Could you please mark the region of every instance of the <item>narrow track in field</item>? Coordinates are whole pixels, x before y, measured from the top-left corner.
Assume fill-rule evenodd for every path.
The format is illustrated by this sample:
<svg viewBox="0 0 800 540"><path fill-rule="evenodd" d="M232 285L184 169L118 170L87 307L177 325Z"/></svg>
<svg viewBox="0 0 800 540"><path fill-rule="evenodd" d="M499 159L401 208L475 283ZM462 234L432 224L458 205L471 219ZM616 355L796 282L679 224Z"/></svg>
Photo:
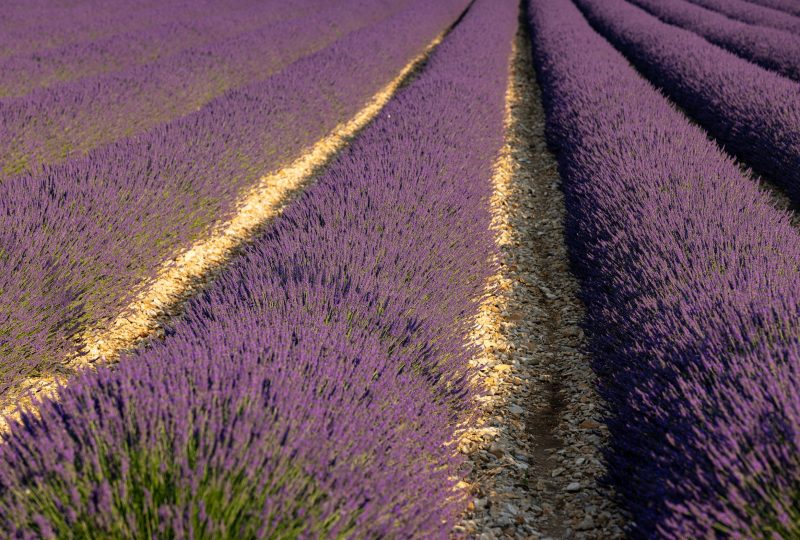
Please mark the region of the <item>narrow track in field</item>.
<svg viewBox="0 0 800 540"><path fill-rule="evenodd" d="M217 225L209 235L201 239L172 259L164 262L153 280L143 285L143 290L114 320L86 331L80 336L81 352L66 362L60 373L50 373L28 379L0 403L0 435L7 430L9 420L16 417L20 406L29 407L35 399L56 396L58 386L80 370L115 362L123 352L130 351L152 339L163 337L166 324L182 312L187 301L206 287L225 268L226 263L324 171L326 167L375 117L401 87L409 83L424 66L432 52L463 17L463 12L461 17L429 43L423 51L406 64L399 74L374 95L364 107L348 121L339 125L291 163L262 177L255 186L241 196L232 218Z"/></svg>
<svg viewBox="0 0 800 540"><path fill-rule="evenodd" d="M467 513L453 535L475 538L622 538L624 519L599 481L604 473L600 451L608 434L600 419L600 401L594 390L595 380L584 352L584 334L579 326L584 308L578 299L578 284L570 271L563 231L564 205L555 157L547 150L540 93L534 77L528 27L522 18L514 49L506 109L506 143L496 167L492 205L500 254L500 269L489 284L473 336L482 351L473 362L488 390L477 426L461 435L459 449L470 458L471 468L466 484L471 496Z"/></svg>

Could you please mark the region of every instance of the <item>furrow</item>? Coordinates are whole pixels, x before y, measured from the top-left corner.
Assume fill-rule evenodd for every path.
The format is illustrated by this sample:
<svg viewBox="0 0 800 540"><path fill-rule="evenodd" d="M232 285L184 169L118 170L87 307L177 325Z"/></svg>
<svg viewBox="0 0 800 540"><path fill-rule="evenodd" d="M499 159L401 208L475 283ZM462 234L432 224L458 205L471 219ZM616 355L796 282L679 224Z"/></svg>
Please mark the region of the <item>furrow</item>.
<svg viewBox="0 0 800 540"><path fill-rule="evenodd" d="M160 13L154 26L115 34L108 37L77 42L46 50L0 58L0 72L4 73L0 81L0 99L23 95L38 88L43 88L105 73L122 70L149 63L194 47L205 46L252 31L268 24L304 15L308 17L307 9L281 10L276 9L282 2L275 1L249 6L237 6L233 0L228 1L219 11L212 11L204 16L182 19L179 15L185 11L184 6L171 6L172 12Z"/></svg>
<svg viewBox="0 0 800 540"><path fill-rule="evenodd" d="M798 362L797 259L800 237L784 212L700 129L692 125L653 87L636 73L626 59L596 32L570 0L541 0L531 4L535 60L547 115L547 141L557 149L567 208L566 235L576 273L580 276L592 363L606 407L604 417L610 433L606 462L610 482L630 516L628 535L633 538L788 537L797 536L798 451Z"/></svg>
<svg viewBox="0 0 800 540"><path fill-rule="evenodd" d="M629 2L641 8L663 22L691 32L711 43L741 58L791 79L800 81L800 59L796 53L800 48L800 37L787 31L761 27L737 21L709 9L695 5L687 0L629 0Z"/></svg>
<svg viewBox="0 0 800 540"><path fill-rule="evenodd" d="M384 20L408 7L403 1L390 6L379 1L349 1L336 6L325 6L308 16L264 23L235 35L186 48L141 65L129 65L113 72L105 72L39 89L23 96L0 98L0 183L20 174L36 174L48 166L85 155L110 143L157 130L165 124L207 107L217 97L254 85L288 68L291 64L332 46L346 36ZM0 65L4 84L13 84L15 79L31 80L35 73L24 66L15 72Z"/></svg>
<svg viewBox="0 0 800 540"><path fill-rule="evenodd" d="M750 2L757 5L770 8L776 10L795 16L800 16L800 5L793 0L747 0Z"/></svg>
<svg viewBox="0 0 800 540"><path fill-rule="evenodd" d="M521 538L621 538L623 518L598 480L604 473L600 451L608 432L599 419L600 400L593 389L596 381L584 353L584 333L578 326L584 310L577 296L578 285L570 272L563 235L564 204L555 159L546 148L540 91L534 80L528 28L523 21L515 41L506 102L506 141L495 168L492 205L494 230L499 251L499 269L489 281L472 337L481 350L471 363L489 392L483 399L478 422L461 436L459 450L469 456L472 470L466 483L472 496L468 511L454 532L478 536Z"/></svg>

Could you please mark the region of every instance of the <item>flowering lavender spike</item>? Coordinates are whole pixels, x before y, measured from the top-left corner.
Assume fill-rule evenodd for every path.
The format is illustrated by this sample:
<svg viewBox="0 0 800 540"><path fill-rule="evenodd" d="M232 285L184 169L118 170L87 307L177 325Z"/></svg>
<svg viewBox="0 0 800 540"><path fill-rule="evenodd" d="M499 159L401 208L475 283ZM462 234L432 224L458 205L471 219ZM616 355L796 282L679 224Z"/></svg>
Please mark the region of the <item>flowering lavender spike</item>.
<svg viewBox="0 0 800 540"><path fill-rule="evenodd" d="M793 32L800 35L800 17L793 16L781 11L767 7L754 4L745 0L689 0L695 4L716 11L736 20L755 25Z"/></svg>
<svg viewBox="0 0 800 540"><path fill-rule="evenodd" d="M546 111L548 140L558 154L567 211L565 227L572 258L581 279L594 366L607 407L610 446L607 454L609 478L632 518L632 538L793 538L800 534L800 276L800 234L751 179L743 175L738 166L633 69L621 54L593 30L571 0L536 0L530 3L534 55Z"/></svg>
<svg viewBox="0 0 800 540"><path fill-rule="evenodd" d="M755 170L784 187L795 202L800 200L800 84L755 65L706 41L694 33L666 24L639 8L623 0L574 0L590 23L629 59L639 70L730 150Z"/></svg>
<svg viewBox="0 0 800 540"><path fill-rule="evenodd" d="M4 360L0 365L0 398L26 377L51 374L76 348L75 336L114 317L166 261L210 231L214 224L233 215L239 195L265 174L280 168L353 116L464 10L465 0L448 0L431 4L428 0L417 0L390 17L346 36L327 48L298 61L276 75L216 98L201 110L146 133L90 152L87 156L46 168L43 174L15 177L0 184L0 349ZM365 0L348 0L350 9L342 9L341 17L351 18Z"/></svg>
<svg viewBox="0 0 800 540"><path fill-rule="evenodd" d="M629 0L634 4L639 6L668 24L675 25L695 33L712 43L738 56L796 81L800 79L800 36L785 31L755 26L734 20L710 10L697 6L686 0Z"/></svg>
<svg viewBox="0 0 800 540"><path fill-rule="evenodd" d="M469 333L495 250L489 205L493 164L503 142L504 99L518 7L514 0L478 0L432 55L420 76L398 94L309 190L299 197L188 310L163 342L122 359L118 367L82 375L61 390L61 400L40 403L40 416L26 414L0 449L0 530L9 536L42 535L67 536L90 530L94 535L130 537L447 538L465 502L455 489L462 458L454 453L455 428L470 416L475 391L468 385ZM71 514L60 510L58 501L70 501Z"/></svg>
<svg viewBox="0 0 800 540"><path fill-rule="evenodd" d="M343 3L326 6L310 15L265 25L218 42L196 46L146 64L40 89L21 97L0 100L0 183L10 176L40 171L43 166L79 156L96 147L137 134L198 110L214 98L230 90L265 79L302 57L324 48L342 36L361 27L376 23L404 7L406 0L393 5L381 0L347 0Z"/></svg>

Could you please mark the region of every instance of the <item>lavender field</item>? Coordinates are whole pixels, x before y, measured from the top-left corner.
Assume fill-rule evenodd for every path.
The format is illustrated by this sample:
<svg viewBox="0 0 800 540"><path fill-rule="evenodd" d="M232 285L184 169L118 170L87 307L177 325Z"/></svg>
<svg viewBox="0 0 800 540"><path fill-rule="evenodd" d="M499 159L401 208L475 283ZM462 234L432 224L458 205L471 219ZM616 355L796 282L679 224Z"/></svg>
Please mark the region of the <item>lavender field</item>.
<svg viewBox="0 0 800 540"><path fill-rule="evenodd" d="M0 8L0 539L281 539L336 538L615 539L800 538L800 5L793 0L10 0Z"/></svg>

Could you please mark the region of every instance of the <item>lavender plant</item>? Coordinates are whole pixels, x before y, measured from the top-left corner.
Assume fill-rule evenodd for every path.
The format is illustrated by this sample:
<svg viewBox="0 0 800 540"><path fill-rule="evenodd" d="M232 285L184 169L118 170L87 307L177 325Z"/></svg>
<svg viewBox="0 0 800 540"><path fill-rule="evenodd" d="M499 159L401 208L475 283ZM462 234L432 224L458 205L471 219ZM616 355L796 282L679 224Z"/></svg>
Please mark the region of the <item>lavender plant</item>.
<svg viewBox="0 0 800 540"><path fill-rule="evenodd" d="M60 400L40 403L40 415L26 414L0 448L0 531L17 537L98 535L116 537L270 538L347 537L446 538L464 502L456 490L460 460L454 449L455 427L469 416L473 404L467 362L473 350L466 340L496 245L489 227L492 166L503 141L504 97L518 5L512 1L478 0L435 52L418 79L401 91L335 162L202 296L193 300L166 340L121 360L117 369L84 374L62 389Z"/></svg>
<svg viewBox="0 0 800 540"><path fill-rule="evenodd" d="M791 33L770 28L765 28L733 20L726 16L693 4L687 0L629 0L632 4L637 5L666 23L678 26L695 33L712 43L740 57L792 79L800 81L800 36Z"/></svg>
<svg viewBox="0 0 800 540"><path fill-rule="evenodd" d="M0 58L11 55L32 53L90 39L101 39L121 32L147 28L154 23L153 18L159 11L158 4L147 0L141 1L136 0L126 3L112 0L108 2L85 2L66 5L53 2L5 2L0 22ZM191 8L190 3L177 1L170 3L170 10L176 7ZM204 2L201 8L207 8L209 4Z"/></svg>
<svg viewBox="0 0 800 540"><path fill-rule="evenodd" d="M796 16L800 16L800 6L791 0L747 0L754 4L759 5L781 11Z"/></svg>
<svg viewBox="0 0 800 540"><path fill-rule="evenodd" d="M622 0L574 0L591 24L613 44L647 77L703 126L713 136L755 170L784 187L793 199L800 201L800 108L800 87L798 83L761 68L709 43L691 32L665 24L643 10Z"/></svg>
<svg viewBox="0 0 800 540"><path fill-rule="evenodd" d="M793 16L785 12L767 7L754 4L745 0L690 0L692 3L725 15L732 19L755 25L793 32L800 33L800 17Z"/></svg>
<svg viewBox="0 0 800 540"><path fill-rule="evenodd" d="M93 148L136 134L197 110L214 98L229 90L264 79L300 58L323 48L347 33L385 18L405 5L378 0L363 0L358 3L349 0L345 3L331 4L309 16L270 24L216 43L191 48L148 64L42 89L22 97L0 100L0 182L10 176L40 171L42 166L80 155Z"/></svg>
<svg viewBox="0 0 800 540"><path fill-rule="evenodd" d="M798 308L800 236L785 212L776 210L755 182L744 176L735 163L637 73L613 47L594 32L570 0L536 0L529 5L535 61L547 115L547 138L557 152L567 208L566 233L575 268L581 277L593 363L605 401L610 443L607 455L609 479L631 517L631 538L795 538L800 532L800 312Z"/></svg>
<svg viewBox="0 0 800 540"><path fill-rule="evenodd" d="M81 329L113 317L162 264L216 223L232 214L238 195L268 172L278 169L353 115L458 16L466 1L454 0L432 4L419 0L394 16L344 37L328 48L300 60L274 76L217 98L199 111L147 133L92 151L85 157L47 168L43 174L15 177L0 184L0 350L5 361L0 365L0 395L25 377L51 373L75 347L74 334ZM352 17L352 10L344 10L341 17ZM361 6L363 0L353 0L352 7Z"/></svg>
<svg viewBox="0 0 800 540"><path fill-rule="evenodd" d="M109 0L99 1L95 0L66 3L48 1L26 0L18 1L10 0L3 3L3 9L0 15L0 58L11 56L45 52L50 49L87 41L104 39L121 33L143 31L167 20L177 23L205 17L220 4L209 0ZM293 0L292 2L274 3L275 20L286 19L298 14L297 9L315 5L315 0ZM254 0L226 0L226 7L233 10L257 4Z"/></svg>
<svg viewBox="0 0 800 540"><path fill-rule="evenodd" d="M219 10L195 19L183 17L186 5L173 5L174 12L157 11L159 24L99 39L66 44L59 47L34 51L23 54L0 58L0 97L19 96L37 88L107 72L123 70L170 56L189 48L220 41L279 21L286 10L276 9L277 5L286 3L273 1L253 5L239 6L237 1L228 0L218 6ZM303 15L308 7L298 2L292 2L287 4L297 8L290 18Z"/></svg>

